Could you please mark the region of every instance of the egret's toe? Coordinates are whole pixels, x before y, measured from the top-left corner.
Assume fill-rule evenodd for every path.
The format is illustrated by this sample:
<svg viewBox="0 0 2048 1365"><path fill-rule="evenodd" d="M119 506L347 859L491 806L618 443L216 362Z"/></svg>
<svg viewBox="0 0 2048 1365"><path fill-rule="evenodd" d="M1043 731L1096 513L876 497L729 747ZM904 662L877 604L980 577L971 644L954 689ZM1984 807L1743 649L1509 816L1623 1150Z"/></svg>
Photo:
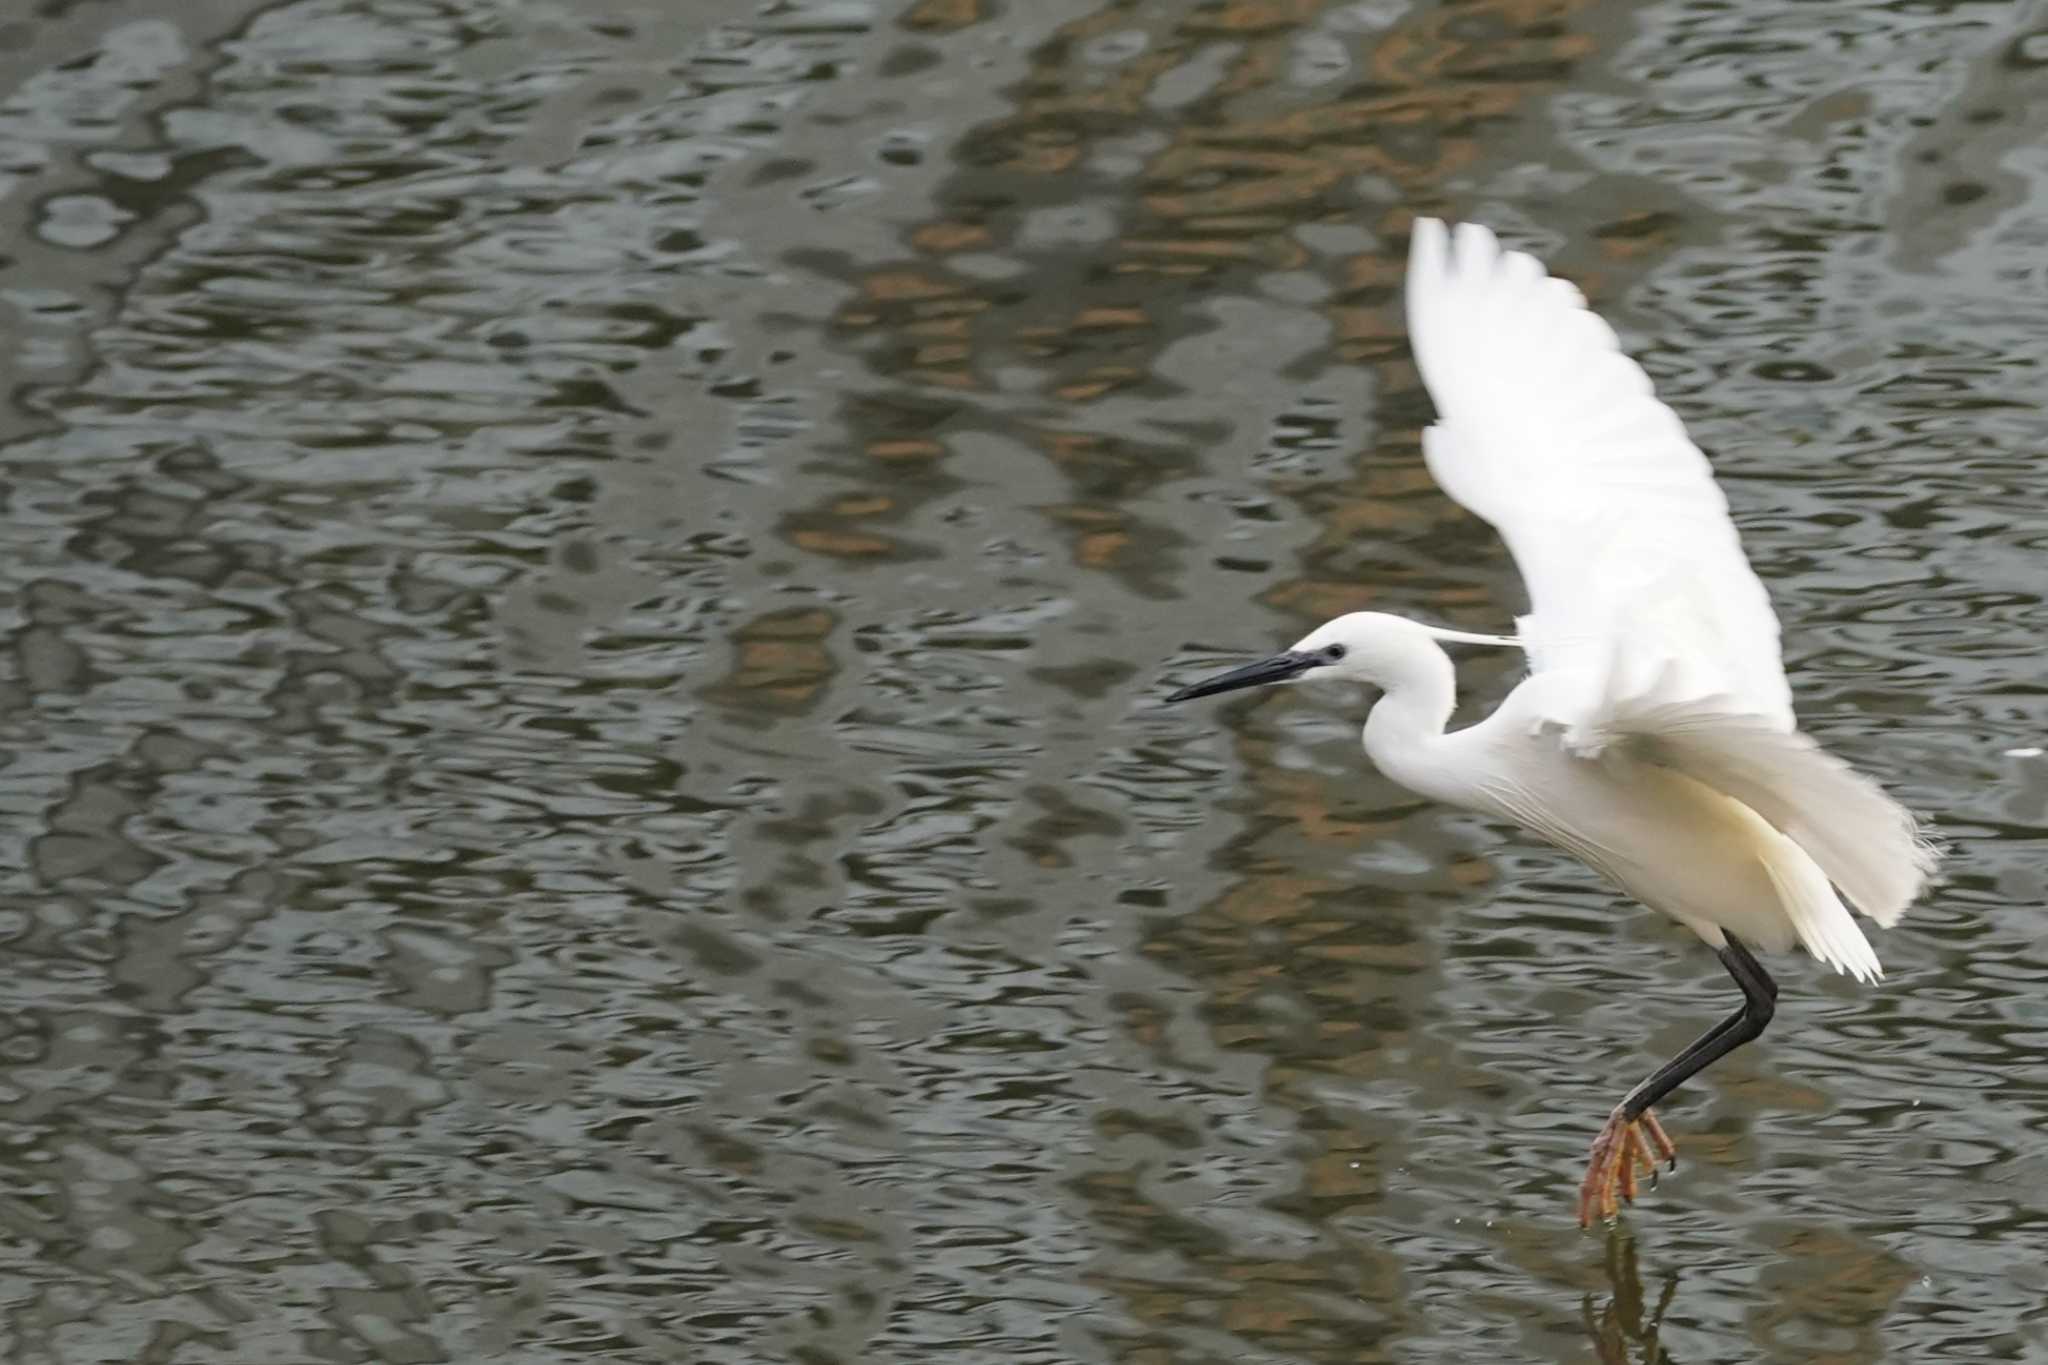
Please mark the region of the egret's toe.
<svg viewBox="0 0 2048 1365"><path fill-rule="evenodd" d="M1676 1148L1652 1110L1645 1109L1639 1119L1656 1153L1656 1162L1661 1163L1668 1169L1676 1170Z"/></svg>
<svg viewBox="0 0 2048 1365"><path fill-rule="evenodd" d="M1661 1166L1676 1167L1675 1146L1652 1113L1646 1110L1637 1119L1631 1120L1617 1107L1594 1140L1588 1168L1579 1193L1579 1221L1582 1228L1590 1224L1596 1211L1603 1222L1615 1219L1623 1202L1633 1203L1638 1191L1638 1165L1654 1186Z"/></svg>

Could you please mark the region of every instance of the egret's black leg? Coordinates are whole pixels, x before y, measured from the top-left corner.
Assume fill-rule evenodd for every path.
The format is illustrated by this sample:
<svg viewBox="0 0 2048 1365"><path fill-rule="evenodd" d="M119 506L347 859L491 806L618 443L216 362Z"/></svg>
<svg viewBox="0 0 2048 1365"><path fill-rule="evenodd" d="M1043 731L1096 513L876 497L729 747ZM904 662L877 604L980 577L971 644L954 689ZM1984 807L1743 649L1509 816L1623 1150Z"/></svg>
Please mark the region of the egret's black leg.
<svg viewBox="0 0 2048 1365"><path fill-rule="evenodd" d="M1635 1191L1635 1166L1639 1162L1654 1174L1658 1158L1675 1165L1675 1149L1650 1108L1718 1058L1760 1035L1773 1017L1777 986L1747 948L1731 934L1717 953L1743 993L1744 1003L1626 1095L1594 1141L1592 1159L1580 1196L1580 1224L1588 1224L1595 1209L1610 1219L1617 1210L1616 1194L1632 1202Z"/></svg>
<svg viewBox="0 0 2048 1365"><path fill-rule="evenodd" d="M1744 1003L1626 1095L1619 1110L1631 1122L1718 1058L1759 1036L1773 1018L1777 985L1749 951L1734 935L1726 935L1726 942L1717 954L1744 994Z"/></svg>

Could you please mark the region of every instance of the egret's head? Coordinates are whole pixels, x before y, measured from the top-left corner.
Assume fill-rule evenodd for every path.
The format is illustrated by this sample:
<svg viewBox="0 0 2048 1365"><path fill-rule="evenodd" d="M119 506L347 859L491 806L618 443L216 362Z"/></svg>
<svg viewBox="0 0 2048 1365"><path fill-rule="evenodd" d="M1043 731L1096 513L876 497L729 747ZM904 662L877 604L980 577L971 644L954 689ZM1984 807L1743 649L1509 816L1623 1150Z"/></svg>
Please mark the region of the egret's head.
<svg viewBox="0 0 2048 1365"><path fill-rule="evenodd" d="M1356 612L1333 619L1301 639L1290 649L1180 689L1164 699L1173 703L1259 685L1309 680L1335 680L1361 682L1386 687L1406 678L1414 667L1444 658L1432 640L1449 640L1512 646L1519 643L1512 638L1443 630L1384 613Z"/></svg>

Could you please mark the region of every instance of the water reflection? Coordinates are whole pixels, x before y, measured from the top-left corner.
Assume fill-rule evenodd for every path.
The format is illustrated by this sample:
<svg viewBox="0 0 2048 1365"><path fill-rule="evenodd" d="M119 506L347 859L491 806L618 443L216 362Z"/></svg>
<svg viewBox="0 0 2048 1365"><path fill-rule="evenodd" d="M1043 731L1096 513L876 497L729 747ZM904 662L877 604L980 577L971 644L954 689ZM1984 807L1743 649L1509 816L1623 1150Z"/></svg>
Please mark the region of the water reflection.
<svg viewBox="0 0 2048 1365"><path fill-rule="evenodd" d="M0 22L0 440L6 453L0 861L0 1154L9 1190L0 1355L27 1360L904 1359L1867 1359L2039 1345L2035 1147L2043 769L2004 752L2039 741L2037 240L2035 36L2017 11L1480 3L644 5L172 5L132 0ZM1893 977L1869 994L1785 964L1782 1031L1673 1110L1685 1163L1615 1240L1580 1238L1569 1199L1602 1099L1725 1009L1721 978L1673 933L1511 832L1415 802L1359 765L1347 706L1288 696L1194 720L1156 706L1163 678L1368 604L1497 629L1517 604L1505 553L1426 478L1397 296L1405 227L1417 212L1478 216L1541 248L1615 315L1718 462L1779 607L1808 723L1940 816L1956 877L1881 948ZM1508 687L1502 660L1463 664L1475 712Z"/></svg>
<svg viewBox="0 0 2048 1365"><path fill-rule="evenodd" d="M1634 1238L1626 1232L1611 1229L1605 1236L1605 1269L1610 1292L1596 1313L1594 1296L1588 1293L1581 1305L1586 1334L1602 1365L1678 1365L1665 1351L1659 1338L1664 1319L1678 1290L1679 1275L1667 1272L1658 1288L1655 1306L1645 1313L1646 1303Z"/></svg>

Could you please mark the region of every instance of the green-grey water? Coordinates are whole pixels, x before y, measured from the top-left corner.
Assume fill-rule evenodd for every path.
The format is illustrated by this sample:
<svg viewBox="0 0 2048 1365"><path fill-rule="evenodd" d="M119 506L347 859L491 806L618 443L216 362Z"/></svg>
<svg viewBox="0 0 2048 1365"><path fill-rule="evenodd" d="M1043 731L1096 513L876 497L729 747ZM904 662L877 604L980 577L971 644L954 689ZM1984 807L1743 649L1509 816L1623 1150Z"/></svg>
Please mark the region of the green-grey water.
<svg viewBox="0 0 2048 1365"><path fill-rule="evenodd" d="M0 1357L10 1362L1839 1362L2048 1359L2048 1059L2048 686L2041 682L2048 428L2048 16L2030 5L1111 0L534 0L61 0L0 13ZM1428 481L1397 286L1417 213L1484 220L1583 284L1712 455L1786 627L1786 657L1806 726L1932 816L1948 877L1878 948L1890 975L1868 990L1783 955L1777 1024L1664 1108L1683 1165L1610 1234L1572 1223L1586 1143L1619 1094L1734 1002L1711 953L1556 852L1392 788L1356 752L1357 698L1301 692L1207 708L1160 708L1169 686L1362 606L1499 630L1523 604L1505 550ZM1511 660L1463 660L1468 716L1512 685Z"/></svg>

